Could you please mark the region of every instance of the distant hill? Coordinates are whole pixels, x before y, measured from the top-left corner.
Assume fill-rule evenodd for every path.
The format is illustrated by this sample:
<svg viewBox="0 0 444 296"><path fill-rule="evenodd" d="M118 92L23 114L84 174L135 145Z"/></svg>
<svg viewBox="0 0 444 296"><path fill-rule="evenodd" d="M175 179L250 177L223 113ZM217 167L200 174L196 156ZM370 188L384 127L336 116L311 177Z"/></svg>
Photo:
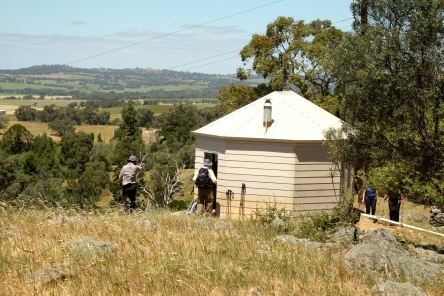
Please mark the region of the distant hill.
<svg viewBox="0 0 444 296"><path fill-rule="evenodd" d="M231 83L241 83L235 75L222 75L172 71L168 70L133 68L135 69L112 69L104 68L88 69L78 68L62 65L40 65L14 70L0 70L0 94L17 95L44 95L71 96L75 98L87 98L94 92L94 96L112 93L115 98L125 96L136 97L165 99L169 97L174 99L183 98L217 98L218 89L227 86ZM262 79L252 79L242 83L249 85L257 85Z"/></svg>

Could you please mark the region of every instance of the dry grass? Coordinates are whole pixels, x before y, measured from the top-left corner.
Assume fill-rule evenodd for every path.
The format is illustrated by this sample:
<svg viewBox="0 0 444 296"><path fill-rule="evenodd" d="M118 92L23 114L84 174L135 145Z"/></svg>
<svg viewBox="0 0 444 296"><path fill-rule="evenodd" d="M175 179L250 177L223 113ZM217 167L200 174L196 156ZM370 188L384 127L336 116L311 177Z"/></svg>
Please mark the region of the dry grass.
<svg viewBox="0 0 444 296"><path fill-rule="evenodd" d="M252 291L261 291L261 295L356 295L370 292L369 283L362 277L345 271L341 259L329 252L307 250L299 247L276 244L267 228L259 229L248 222L238 223L235 230L223 232L198 228L194 218L165 212L124 215L114 212L103 214L84 214L76 223L58 218L70 214L65 212L24 210L19 212L4 212L1 217L2 237L0 260L0 295L255 295ZM63 243L88 236L100 241L116 244L116 250L105 254L77 254L63 247ZM51 266L63 271L67 277L47 283L34 283L25 281L28 277L46 266ZM143 217L156 222L159 226L157 230L141 229L133 225Z"/></svg>
<svg viewBox="0 0 444 296"><path fill-rule="evenodd" d="M95 137L95 142L97 142L97 138L99 133L101 134L101 137L104 143L109 143L109 141L113 138L115 130L119 127L115 126L109 125L82 125L80 126L75 126L75 131L78 132L84 132L88 134L93 133L94 133Z"/></svg>
<svg viewBox="0 0 444 296"><path fill-rule="evenodd" d="M234 230L219 231L198 227L197 217L163 211L147 213L141 212L128 215L112 210L105 213L80 213L51 210L42 211L24 210L14 212L10 210L3 210L0 217L1 237L0 260L0 295L292 295L372 295L371 286L375 283L361 274L349 272L344 268L342 254L279 244L273 239L276 235L269 228L255 225L249 221L234 221ZM94 240L115 244L116 250L105 253L79 254L64 247L63 243L91 236ZM56 278L47 283L27 281L30 275L48 266L64 271L64 278ZM158 227L154 229L134 227L136 223L144 218L157 223ZM431 295L440 295L439 287L421 287ZM218 221L209 217L212 224Z"/></svg>

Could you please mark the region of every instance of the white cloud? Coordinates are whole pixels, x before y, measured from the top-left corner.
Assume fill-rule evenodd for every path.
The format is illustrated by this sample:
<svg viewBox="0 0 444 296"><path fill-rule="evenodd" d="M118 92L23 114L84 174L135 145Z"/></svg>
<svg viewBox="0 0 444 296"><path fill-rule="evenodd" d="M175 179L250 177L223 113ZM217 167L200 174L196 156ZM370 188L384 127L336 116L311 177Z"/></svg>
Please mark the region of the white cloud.
<svg viewBox="0 0 444 296"><path fill-rule="evenodd" d="M0 69L15 69L44 64L67 64L74 67L87 68L147 68L168 69L173 68L177 71L184 71L189 69L193 72L220 74L234 73L241 64L240 58L237 52L228 53L242 48L250 40L241 38L204 38L211 29L197 32L187 32L190 34L175 34L152 40L148 40L153 32L133 30L118 33L112 36L96 37L28 35L22 34L0 34L0 48L2 48L2 58L0 62ZM188 65L178 67L184 64Z"/></svg>

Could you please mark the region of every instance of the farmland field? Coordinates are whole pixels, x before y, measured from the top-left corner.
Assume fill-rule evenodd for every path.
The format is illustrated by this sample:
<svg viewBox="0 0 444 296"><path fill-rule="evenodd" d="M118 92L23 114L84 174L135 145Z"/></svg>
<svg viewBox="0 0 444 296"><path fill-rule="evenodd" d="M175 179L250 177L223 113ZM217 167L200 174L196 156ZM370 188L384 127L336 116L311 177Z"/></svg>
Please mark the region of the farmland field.
<svg viewBox="0 0 444 296"><path fill-rule="evenodd" d="M115 130L118 126L108 125L82 125L80 126L75 126L75 131L77 132L94 133L96 142L97 141L97 137L100 132L102 140L107 144L113 136ZM39 122L28 122L13 120L9 121L9 127L15 124L19 124L23 126L34 136L40 135L45 133L56 141L60 141L60 137L56 135L52 130L48 128L48 124Z"/></svg>
<svg viewBox="0 0 444 296"><path fill-rule="evenodd" d="M2 108L2 106L12 106L16 107L21 106L32 106L38 108L42 108L47 105L51 105L53 104L59 107L66 107L71 103L75 102L79 103L87 100L75 100L65 99L47 98L43 100L16 100L4 99L0 97L0 108Z"/></svg>
<svg viewBox="0 0 444 296"><path fill-rule="evenodd" d="M43 100L18 100L2 99L0 95L0 110L6 110L7 114L12 115L17 107L22 106L30 106L35 108L40 109L47 105L55 105L58 107L67 107L69 104L74 102L78 103L82 102L86 102L86 100L75 100L63 99L47 98ZM166 112L172 108L174 104L160 104L158 105L143 105L135 106L136 109L146 108L151 110L155 114L160 114ZM115 107L113 108L106 108L101 110L110 112L111 115L120 114L122 107ZM195 106L199 109L209 107L214 107L216 104L201 104L195 103Z"/></svg>
<svg viewBox="0 0 444 296"><path fill-rule="evenodd" d="M28 88L35 89L59 89L62 87L48 86L40 85L36 84L18 83L12 83L4 82L0 82L0 88L6 89L10 89L12 90Z"/></svg>

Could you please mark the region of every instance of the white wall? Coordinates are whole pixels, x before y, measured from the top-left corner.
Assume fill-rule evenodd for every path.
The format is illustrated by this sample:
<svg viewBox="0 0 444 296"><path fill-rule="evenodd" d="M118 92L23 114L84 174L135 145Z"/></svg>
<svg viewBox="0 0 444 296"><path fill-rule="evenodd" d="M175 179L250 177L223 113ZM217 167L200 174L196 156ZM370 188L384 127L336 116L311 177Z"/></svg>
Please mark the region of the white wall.
<svg viewBox="0 0 444 296"><path fill-rule="evenodd" d="M340 177L337 172L331 178L332 170L332 165L328 157L327 148L320 144L276 143L268 143L263 141L231 140L226 142L220 139L198 136L196 143L196 168L201 166L205 152L218 153L218 174L217 201L220 205L220 217L238 218L243 215L248 216L258 209L264 209L268 206L283 208L291 212L316 211L322 209L330 209L335 206L340 192ZM242 184L246 185L246 192L242 206L240 205L241 201ZM226 190L231 190L234 194L233 199L227 200Z"/></svg>
<svg viewBox="0 0 444 296"><path fill-rule="evenodd" d="M340 194L340 176L339 172L334 170L334 166L329 159L327 147L320 144L300 144L294 148L298 159L295 174L295 188L294 211L298 212L324 210L332 209L337 204Z"/></svg>

